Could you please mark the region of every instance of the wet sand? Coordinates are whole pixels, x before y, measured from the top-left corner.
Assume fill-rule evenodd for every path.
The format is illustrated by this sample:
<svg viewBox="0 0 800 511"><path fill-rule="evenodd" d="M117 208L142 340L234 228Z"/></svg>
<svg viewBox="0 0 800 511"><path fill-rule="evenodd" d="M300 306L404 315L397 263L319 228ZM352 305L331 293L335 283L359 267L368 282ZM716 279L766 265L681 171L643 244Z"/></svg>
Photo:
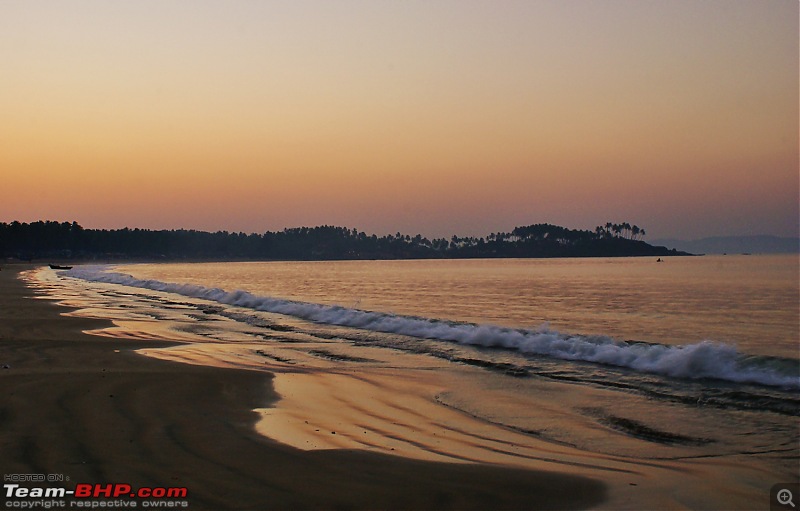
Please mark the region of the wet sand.
<svg viewBox="0 0 800 511"><path fill-rule="evenodd" d="M603 407L620 396L609 391L541 381L511 381L521 392L509 392L509 378L466 366L455 369L445 362L430 359L412 368L402 360L407 356L418 363L419 357L393 353L389 367L380 359L383 348L346 347L328 348L328 354L352 358L365 357L360 361L329 363L308 357L307 347L297 343L267 348L262 344L233 343L225 344L204 341L160 349L139 350L149 356L183 363L253 369L268 366L279 401L258 411L261 417L255 429L266 437L308 452L333 452L325 449L345 449L397 454L411 459L520 468L525 470L567 473L604 482L606 499L591 506L597 509L726 509L759 509L768 504L769 488L777 482L790 480L797 460L794 449L772 453L714 453L717 446L647 438L597 422L596 418L575 412L591 404ZM679 407L659 408L663 429L650 433L666 435L694 415ZM647 398L628 395L631 413L647 411ZM553 439L554 430L581 442L584 447ZM105 333L131 333L132 324ZM520 509L537 509L537 504L531 502ZM527 429L532 422L541 425L541 430ZM732 426L718 423L720 431ZM517 416L519 425L509 418Z"/></svg>
<svg viewBox="0 0 800 511"><path fill-rule="evenodd" d="M69 310L39 298L18 279L15 269L6 266L0 274L0 356L2 393L0 397L0 471L4 474L64 474L73 483L125 483L135 487L186 486L191 509L574 509L607 507L608 486L599 480L604 470L571 468L569 463L547 463L549 470L521 469L512 466L418 460L362 450L334 449L303 450L272 440L255 429L263 414L253 410L269 410L278 398L268 372L185 364L143 356L135 351L169 347L168 342L92 335L83 331L113 326L109 322L61 315ZM632 508L643 501L632 494L627 502ZM578 475L591 470L597 477Z"/></svg>

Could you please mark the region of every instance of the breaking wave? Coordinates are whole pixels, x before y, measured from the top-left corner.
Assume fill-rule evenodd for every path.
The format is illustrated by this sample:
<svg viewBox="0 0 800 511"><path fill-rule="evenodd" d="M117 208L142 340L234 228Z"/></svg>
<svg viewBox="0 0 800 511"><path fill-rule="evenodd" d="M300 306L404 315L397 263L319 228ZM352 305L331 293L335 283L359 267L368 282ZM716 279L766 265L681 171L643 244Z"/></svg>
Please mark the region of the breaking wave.
<svg viewBox="0 0 800 511"><path fill-rule="evenodd" d="M590 336L565 334L545 328L534 330L516 329L490 325L479 325L369 311L260 296L239 290L230 292L217 288L210 288L191 284L169 283L153 280L141 280L129 275L106 271L106 267L86 266L64 272L68 276L88 281L115 284L177 294L255 310L286 315L321 323L485 347L509 349L523 353L574 361L583 361L627 368L639 371L679 378L698 379L709 378L744 383L752 383L789 389L800 389L800 378L796 361L767 357L753 357L741 354L733 345L709 341L685 345L668 345L620 341L604 336Z"/></svg>

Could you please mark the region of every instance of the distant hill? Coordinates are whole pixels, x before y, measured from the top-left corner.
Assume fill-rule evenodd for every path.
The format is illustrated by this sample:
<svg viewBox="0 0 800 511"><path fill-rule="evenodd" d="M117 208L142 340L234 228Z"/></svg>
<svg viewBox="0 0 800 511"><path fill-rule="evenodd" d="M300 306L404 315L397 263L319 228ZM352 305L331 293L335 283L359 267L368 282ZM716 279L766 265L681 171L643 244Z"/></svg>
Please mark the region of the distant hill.
<svg viewBox="0 0 800 511"><path fill-rule="evenodd" d="M800 238L794 237L780 237L764 235L757 236L741 236L711 237L688 241L675 239L662 239L651 241L652 245L667 247L696 254L739 254L743 253L762 254L795 253L800 252Z"/></svg>

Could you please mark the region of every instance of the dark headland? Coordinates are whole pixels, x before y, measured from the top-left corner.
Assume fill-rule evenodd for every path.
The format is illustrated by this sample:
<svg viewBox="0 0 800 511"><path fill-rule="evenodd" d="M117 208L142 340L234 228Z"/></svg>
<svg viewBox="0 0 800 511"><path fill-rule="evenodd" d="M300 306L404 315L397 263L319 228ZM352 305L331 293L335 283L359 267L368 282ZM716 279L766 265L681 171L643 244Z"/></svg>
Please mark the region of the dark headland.
<svg viewBox="0 0 800 511"><path fill-rule="evenodd" d="M592 231L574 229L548 224L537 224L515 228L510 232L493 233L481 238L455 236L430 240L420 235L411 236L398 233L380 237L344 227L327 226L294 228L260 234L250 234L221 231L122 229L111 230L85 229L76 222L43 221L24 223L0 223L0 257L26 261L46 259L59 260L207 260L322 260L516 258L674 256L690 254L661 246L653 246L642 240L646 232L635 225L607 223Z"/></svg>

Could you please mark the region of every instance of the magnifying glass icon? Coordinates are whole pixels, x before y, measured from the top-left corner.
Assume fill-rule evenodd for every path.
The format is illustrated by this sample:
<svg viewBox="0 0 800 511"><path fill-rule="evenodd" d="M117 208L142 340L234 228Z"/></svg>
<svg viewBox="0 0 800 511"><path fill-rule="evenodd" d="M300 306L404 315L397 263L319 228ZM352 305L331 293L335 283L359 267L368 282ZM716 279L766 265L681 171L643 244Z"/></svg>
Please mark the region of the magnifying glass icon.
<svg viewBox="0 0 800 511"><path fill-rule="evenodd" d="M793 495L791 491L787 489L781 489L777 494L777 500L779 504L784 505L789 504L792 508L796 507L793 501Z"/></svg>

